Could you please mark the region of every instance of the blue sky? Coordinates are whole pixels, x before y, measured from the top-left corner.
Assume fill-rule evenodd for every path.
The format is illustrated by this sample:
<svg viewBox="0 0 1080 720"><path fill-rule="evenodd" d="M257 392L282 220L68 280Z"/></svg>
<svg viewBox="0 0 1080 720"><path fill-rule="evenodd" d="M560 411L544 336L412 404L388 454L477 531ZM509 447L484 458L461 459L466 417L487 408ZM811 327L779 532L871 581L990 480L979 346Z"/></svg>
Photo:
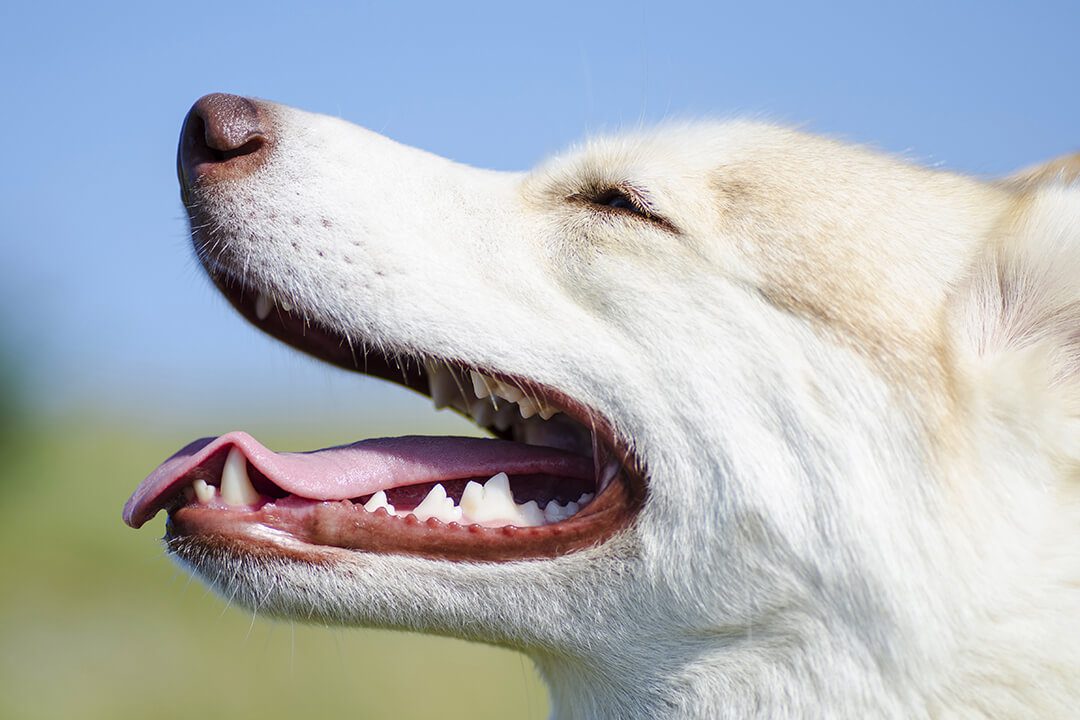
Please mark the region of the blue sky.
<svg viewBox="0 0 1080 720"><path fill-rule="evenodd" d="M935 165L991 176L1080 147L1080 52L1080 2L835 3L815 8L803 3L302 3L5 3L0 11L0 67L4 68L0 189L0 330L26 372L33 402L55 411L106 405L135 417L195 416L217 409L236 417L286 406L348 416L359 403L409 404L404 395L301 358L248 327L212 292L191 257L174 174L175 143L184 113L197 96L216 90L258 96L342 117L461 162L502 169L522 169L591 132L658 123L668 118L763 116L880 147Z"/></svg>

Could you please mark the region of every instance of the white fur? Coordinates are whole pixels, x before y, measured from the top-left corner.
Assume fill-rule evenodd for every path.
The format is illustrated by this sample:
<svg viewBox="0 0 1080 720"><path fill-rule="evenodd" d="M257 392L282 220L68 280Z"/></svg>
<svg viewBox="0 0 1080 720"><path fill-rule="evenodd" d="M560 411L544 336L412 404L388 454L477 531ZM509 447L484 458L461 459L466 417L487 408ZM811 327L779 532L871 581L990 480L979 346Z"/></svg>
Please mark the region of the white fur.
<svg viewBox="0 0 1080 720"><path fill-rule="evenodd" d="M1080 680L1080 377L1080 189L1059 183L1006 186L921 169L873 152L771 126L743 123L689 125L594 141L525 175L487 172L454 164L332 118L277 107L275 154L255 176L212 188L203 208L215 218L218 247L204 255L354 340L405 354L452 357L556 386L610 418L648 467L648 500L634 527L600 547L547 561L473 565L327 549L322 564L201 552L180 541L172 550L230 597L268 613L453 635L518 648L533 657L550 686L556 716L568 718L1059 718L1074 717ZM590 186L623 181L642 187L680 234L566 198Z"/></svg>

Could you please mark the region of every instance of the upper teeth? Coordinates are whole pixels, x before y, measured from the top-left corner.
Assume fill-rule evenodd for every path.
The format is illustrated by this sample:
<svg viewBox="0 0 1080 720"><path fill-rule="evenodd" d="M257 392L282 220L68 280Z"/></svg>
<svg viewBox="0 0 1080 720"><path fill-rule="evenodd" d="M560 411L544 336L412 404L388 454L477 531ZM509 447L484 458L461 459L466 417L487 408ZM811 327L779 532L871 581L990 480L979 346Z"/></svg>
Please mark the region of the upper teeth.
<svg viewBox="0 0 1080 720"><path fill-rule="evenodd" d="M438 362L428 362L427 367L430 393L436 408L453 407L470 414L479 425L487 427L493 425L502 431L509 429L517 415L525 419L537 414L547 420L560 411L539 398L527 397L521 389L474 370L470 371L467 379L459 375L446 364ZM506 410L507 404L518 404L516 411Z"/></svg>
<svg viewBox="0 0 1080 720"><path fill-rule="evenodd" d="M447 366L440 364L430 364L428 368L429 386L430 394L437 409L448 407L455 398L459 397L459 387L456 379Z"/></svg>
<svg viewBox="0 0 1080 720"><path fill-rule="evenodd" d="M471 380L473 384L474 392L477 398L482 398L489 397L492 393L492 389L496 384L485 376L475 371L470 371Z"/></svg>
<svg viewBox="0 0 1080 720"><path fill-rule="evenodd" d="M256 317L260 320L265 320L273 309L274 303L270 296L260 292L257 297L255 303L255 309Z"/></svg>
<svg viewBox="0 0 1080 720"><path fill-rule="evenodd" d="M465 371L438 360L426 360L425 364L429 383L429 391L437 409L452 407L469 416L481 427L495 429L511 439L528 444L546 446L592 456L596 445L588 428L562 414L560 409L548 403L545 399L528 395L520 388L476 370Z"/></svg>
<svg viewBox="0 0 1080 720"><path fill-rule="evenodd" d="M275 306L286 312L291 312L293 307L290 303L284 300L276 300L271 296L263 292L259 292L255 301L255 312L256 316L260 321L266 319L273 310Z"/></svg>

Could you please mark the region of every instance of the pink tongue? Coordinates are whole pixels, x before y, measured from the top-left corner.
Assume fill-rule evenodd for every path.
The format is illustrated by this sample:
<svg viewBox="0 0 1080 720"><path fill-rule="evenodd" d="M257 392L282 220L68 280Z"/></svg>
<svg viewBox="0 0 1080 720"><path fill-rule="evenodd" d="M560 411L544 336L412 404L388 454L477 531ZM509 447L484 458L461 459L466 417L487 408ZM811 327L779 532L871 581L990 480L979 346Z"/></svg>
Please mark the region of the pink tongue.
<svg viewBox="0 0 1080 720"><path fill-rule="evenodd" d="M592 459L558 450L501 440L436 436L413 436L371 439L347 445L304 453L274 452L264 447L246 433L237 431L215 438L199 439L184 447L152 472L139 486L125 505L123 517L126 524L137 528L153 517L175 495L173 491L193 481L193 472L229 445L240 448L249 462L278 487L293 495L316 500L338 500L355 498L398 486L491 476L503 471L510 475L539 474L587 480L594 472Z"/></svg>

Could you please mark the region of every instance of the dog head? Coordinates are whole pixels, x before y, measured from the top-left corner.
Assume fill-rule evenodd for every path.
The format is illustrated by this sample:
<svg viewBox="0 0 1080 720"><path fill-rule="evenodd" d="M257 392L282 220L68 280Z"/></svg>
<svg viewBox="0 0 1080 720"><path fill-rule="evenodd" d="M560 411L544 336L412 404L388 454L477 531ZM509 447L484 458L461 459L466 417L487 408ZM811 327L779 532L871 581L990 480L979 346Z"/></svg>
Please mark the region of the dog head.
<svg viewBox="0 0 1080 720"><path fill-rule="evenodd" d="M239 433L188 447L131 499L126 516L134 525L170 509L169 550L234 600L272 614L448 634L523 649L536 659L562 706L586 710L769 707L762 697L785 688L838 708L902 706L916 696L946 703L994 665L1000 643L1059 634L1067 584L1079 577L1073 537L1077 442L1080 293L1080 192L1034 174L1009 186L923 169L871 151L769 125L743 122L688 125L595 140L522 175L477 170L407 147L343 121L259 101L216 95L196 103L181 135L180 177L196 250L209 275L244 316L271 334L327 361L402 383L462 412L526 452L492 440L482 447L409 439L360 449L394 457L408 470L455 462L461 479L480 478L499 461L522 463L521 477L544 475L528 522L475 523L363 509L379 490L432 482L436 475L354 482L341 450L316 481ZM210 493L234 456L252 478L253 498L203 504L187 487ZM1043 615L1046 622L1022 631L993 621L1009 607Z"/></svg>

